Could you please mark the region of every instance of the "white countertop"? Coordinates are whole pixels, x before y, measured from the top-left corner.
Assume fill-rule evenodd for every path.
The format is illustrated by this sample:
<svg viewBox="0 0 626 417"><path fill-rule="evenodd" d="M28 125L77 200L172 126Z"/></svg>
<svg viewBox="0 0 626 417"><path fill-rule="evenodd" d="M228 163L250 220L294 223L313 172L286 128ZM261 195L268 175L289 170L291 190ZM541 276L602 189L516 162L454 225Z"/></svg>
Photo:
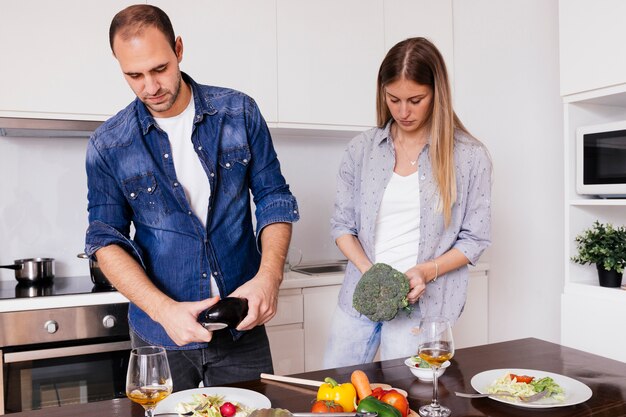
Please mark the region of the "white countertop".
<svg viewBox="0 0 626 417"><path fill-rule="evenodd" d="M77 306L122 303L129 302L120 292L108 292L92 293L72 295L45 296L39 297L8 299L0 300L0 312L4 312L58 308ZM332 273L317 275L307 275L291 271L286 273L280 289L287 289L317 287L342 284L343 279L343 273ZM470 268L470 272L486 272L488 269L488 264L483 263Z"/></svg>

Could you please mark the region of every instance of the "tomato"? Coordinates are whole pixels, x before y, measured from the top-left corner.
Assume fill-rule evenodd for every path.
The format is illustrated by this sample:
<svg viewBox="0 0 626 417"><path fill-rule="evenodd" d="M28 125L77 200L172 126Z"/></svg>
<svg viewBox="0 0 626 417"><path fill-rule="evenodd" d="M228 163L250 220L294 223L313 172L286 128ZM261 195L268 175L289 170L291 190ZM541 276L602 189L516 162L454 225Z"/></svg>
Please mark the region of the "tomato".
<svg viewBox="0 0 626 417"><path fill-rule="evenodd" d="M518 381L516 382L525 383L529 383L535 378L531 376L521 375L510 374L509 376L511 380L515 379Z"/></svg>
<svg viewBox="0 0 626 417"><path fill-rule="evenodd" d="M323 400L317 400L312 404L311 412L316 413L342 412L344 412L343 407L339 404L333 401Z"/></svg>
<svg viewBox="0 0 626 417"><path fill-rule="evenodd" d="M397 391L393 389L386 391L386 393L379 399L383 402L391 405L398 410L399 410L403 417L407 417L409 410L409 406L407 398L403 395Z"/></svg>
<svg viewBox="0 0 626 417"><path fill-rule="evenodd" d="M377 387L373 389L371 395L380 400L385 393L385 392L381 387Z"/></svg>
<svg viewBox="0 0 626 417"><path fill-rule="evenodd" d="M220 414L224 417L231 417L235 415L237 411L236 406L233 404L229 402L225 402L220 406L219 411L220 409Z"/></svg>

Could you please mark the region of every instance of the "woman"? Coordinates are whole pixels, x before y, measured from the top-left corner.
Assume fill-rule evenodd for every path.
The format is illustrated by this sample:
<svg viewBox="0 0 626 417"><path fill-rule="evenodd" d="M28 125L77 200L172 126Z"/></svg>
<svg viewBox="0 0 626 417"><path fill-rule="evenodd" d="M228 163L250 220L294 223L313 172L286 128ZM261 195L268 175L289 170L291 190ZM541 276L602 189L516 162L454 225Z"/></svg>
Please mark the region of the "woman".
<svg viewBox="0 0 626 417"><path fill-rule="evenodd" d="M349 143L340 166L334 214L331 221L332 234L339 248L349 261L332 325L324 362L326 368L371 362L380 346L381 360L414 355L418 345L417 326L422 315L442 315L455 322L465 305L469 263L474 264L490 242L491 161L484 145L470 135L453 110L450 87L444 60L437 48L425 38L411 38L396 44L388 53L380 66L377 84L377 127L362 133ZM352 308L352 298L357 282L373 263L385 263L406 274L410 283L409 302L413 305L410 314L402 310L389 322L373 322Z"/></svg>

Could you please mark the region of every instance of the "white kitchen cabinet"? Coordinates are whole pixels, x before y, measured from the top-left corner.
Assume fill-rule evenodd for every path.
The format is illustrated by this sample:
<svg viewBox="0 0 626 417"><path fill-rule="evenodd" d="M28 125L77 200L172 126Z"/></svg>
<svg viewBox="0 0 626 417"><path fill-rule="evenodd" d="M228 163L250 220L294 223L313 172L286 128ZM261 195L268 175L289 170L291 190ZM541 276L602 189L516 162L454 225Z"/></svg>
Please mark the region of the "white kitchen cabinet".
<svg viewBox="0 0 626 417"><path fill-rule="evenodd" d="M254 98L267 122L277 122L277 111L276 14L276 0L207 0L199 2L192 0L150 0L149 3L161 8L167 13L171 20L176 34L182 38L184 47L184 55L180 67L199 83L231 88L244 92Z"/></svg>
<svg viewBox="0 0 626 417"><path fill-rule="evenodd" d="M0 14L2 21L0 28L0 47L3 57L0 73L0 116L86 119L103 120L128 104L134 97L126 83L109 47L108 36L110 21L117 11L134 2L126 0L56 0L52 2L32 0L23 0L18 2L0 2Z"/></svg>
<svg viewBox="0 0 626 417"><path fill-rule="evenodd" d="M624 291L615 288L614 297L609 297L605 294L596 295L589 292L574 293L571 291L562 298L561 312L562 316L561 325L562 336L560 344L617 360L626 362L626 334L623 330L623 319L626 315L626 300L624 300Z"/></svg>
<svg viewBox="0 0 626 417"><path fill-rule="evenodd" d="M305 349L304 340L304 334L301 323L299 324L277 326L271 326L267 327L267 332L270 343L273 363L274 367L274 373L277 375L284 375L304 372L304 360L303 353Z"/></svg>
<svg viewBox="0 0 626 417"><path fill-rule="evenodd" d="M579 195L576 191L576 129L583 126L626 120L626 92L612 89L599 89L590 94L578 94L564 98L564 113L565 193L564 220L565 224L565 274L563 294L561 300L561 344L619 360L626 361L623 347L626 343L623 333L615 330L621 328L626 310L626 292L618 288L600 288L595 265L581 265L573 263L570 258L577 254L575 237L592 226L593 222L597 220L603 223L611 223L615 226L626 225L626 199L604 199L586 195Z"/></svg>
<svg viewBox="0 0 626 417"><path fill-rule="evenodd" d="M623 52L623 44L626 37L626 3L622 0L559 0L560 62L560 83L562 96L626 83L626 56Z"/></svg>
<svg viewBox="0 0 626 417"><path fill-rule="evenodd" d="M346 0L339 2L331 0L310 1L300 0L277 0L278 71L279 77L278 93L280 126L300 125L315 128L353 127L359 129L376 125L375 107L377 74L381 62L389 48L399 41L409 37L423 36L432 40L440 48L452 75L453 40L451 0Z"/></svg>
<svg viewBox="0 0 626 417"><path fill-rule="evenodd" d="M304 349L303 308L303 301L302 290L298 288L280 290L276 315L266 324L266 328L270 344L274 366L274 373L280 375L302 372L304 371Z"/></svg>
<svg viewBox="0 0 626 417"><path fill-rule="evenodd" d="M385 53L398 42L408 38L420 36L432 41L442 54L446 63L451 82L453 78L453 25L452 0L384 0L385 49Z"/></svg>
<svg viewBox="0 0 626 417"><path fill-rule="evenodd" d="M375 96L377 71L385 52L384 47L383 0L315 0L277 0L278 83L279 123L284 124L334 126L375 126Z"/></svg>
<svg viewBox="0 0 626 417"><path fill-rule="evenodd" d="M462 314L455 324L453 330L453 335L456 349L480 345L489 343L488 333L489 301L489 290L488 275L486 269L471 269L468 286L466 303Z"/></svg>
<svg viewBox="0 0 626 417"><path fill-rule="evenodd" d="M330 286L312 287L303 289L304 304L304 323L305 349L304 353L305 371L310 371L323 369L323 358L329 333L329 329L337 304L341 285L332 285Z"/></svg>
<svg viewBox="0 0 626 417"><path fill-rule="evenodd" d="M432 39L442 51L452 74L452 0L316 0L210 0L199 2L188 0L149 0L148 2L162 8L170 17L177 35L183 38L184 52L181 68L200 83L229 87L245 92L256 100L267 122L272 128L319 129L354 132L375 125L376 78L380 63L388 48L403 38L420 35ZM0 2L0 11L4 22L0 29L0 46L7 59L0 78L0 116L105 120L135 99L111 53L108 42L108 28L114 14L134 1L60 0L53 2L25 0L21 2Z"/></svg>
<svg viewBox="0 0 626 417"><path fill-rule="evenodd" d="M622 41L626 36L626 27L622 24L626 14L626 3L618 0L601 0L593 2L577 0L561 0L559 4L561 93L563 100L564 133L563 140L565 163L564 181L565 191L564 217L565 229L565 273L563 294L561 300L561 344L619 360L626 361L623 347L626 343L626 337L620 330L626 310L626 292L618 288L600 288L595 265L580 265L572 262L571 257L577 254L575 237L592 226L593 222L611 223L615 226L626 225L626 199L604 199L576 193L576 130L580 127L626 120L626 56L618 52L622 49Z"/></svg>
<svg viewBox="0 0 626 417"><path fill-rule="evenodd" d="M339 295L340 285L324 285L280 290L279 297L277 315L266 325L276 374L284 375L313 370L321 369L324 352L328 335L328 330ZM343 279L342 273L337 279Z"/></svg>

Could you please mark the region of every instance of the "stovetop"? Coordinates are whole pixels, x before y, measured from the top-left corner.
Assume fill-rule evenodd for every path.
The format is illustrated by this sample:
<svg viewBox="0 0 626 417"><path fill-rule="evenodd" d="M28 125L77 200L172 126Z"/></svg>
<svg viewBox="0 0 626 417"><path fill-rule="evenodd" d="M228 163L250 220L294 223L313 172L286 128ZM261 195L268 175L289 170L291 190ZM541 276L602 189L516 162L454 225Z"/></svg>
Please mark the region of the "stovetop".
<svg viewBox="0 0 626 417"><path fill-rule="evenodd" d="M30 285L19 283L15 281L0 281L0 300L52 296L68 295L83 294L101 292L110 292L116 290L112 288L99 286L94 285L89 276L77 276L75 277L55 277L51 283L44 284Z"/></svg>

